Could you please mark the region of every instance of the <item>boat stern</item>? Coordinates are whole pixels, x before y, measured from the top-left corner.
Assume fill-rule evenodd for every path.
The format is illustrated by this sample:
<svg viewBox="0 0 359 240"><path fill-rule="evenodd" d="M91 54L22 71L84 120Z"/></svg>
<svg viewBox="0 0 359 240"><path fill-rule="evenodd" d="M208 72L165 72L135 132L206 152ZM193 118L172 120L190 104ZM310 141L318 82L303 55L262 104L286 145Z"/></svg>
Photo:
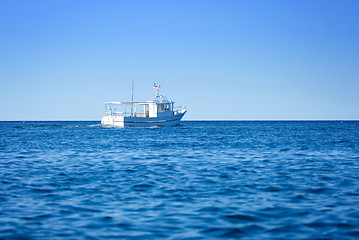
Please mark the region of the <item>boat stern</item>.
<svg viewBox="0 0 359 240"><path fill-rule="evenodd" d="M124 127L124 117L122 116L104 116L101 121L101 124L105 126L111 126L120 127Z"/></svg>

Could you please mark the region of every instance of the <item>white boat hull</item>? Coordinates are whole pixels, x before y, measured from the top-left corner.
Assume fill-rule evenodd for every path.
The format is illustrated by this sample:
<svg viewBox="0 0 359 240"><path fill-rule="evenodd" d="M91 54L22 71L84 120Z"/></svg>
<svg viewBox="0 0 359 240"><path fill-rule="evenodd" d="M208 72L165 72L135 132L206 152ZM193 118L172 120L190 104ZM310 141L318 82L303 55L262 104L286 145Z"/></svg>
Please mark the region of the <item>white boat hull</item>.
<svg viewBox="0 0 359 240"><path fill-rule="evenodd" d="M180 121L186 112L182 112L184 113L169 116L161 117L135 117L113 116L104 116L101 121L101 124L105 126L120 127L166 127L178 125Z"/></svg>

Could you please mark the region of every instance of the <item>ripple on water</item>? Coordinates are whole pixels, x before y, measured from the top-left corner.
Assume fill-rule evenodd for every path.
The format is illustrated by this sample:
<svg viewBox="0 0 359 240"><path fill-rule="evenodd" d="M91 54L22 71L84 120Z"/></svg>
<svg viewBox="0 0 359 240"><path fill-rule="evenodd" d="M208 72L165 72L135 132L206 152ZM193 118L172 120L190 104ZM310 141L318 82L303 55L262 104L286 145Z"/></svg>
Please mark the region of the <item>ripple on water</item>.
<svg viewBox="0 0 359 240"><path fill-rule="evenodd" d="M20 123L0 123L0 204L0 239L100 239L104 238L157 239L211 239L216 238L239 239L357 239L359 235L359 180L358 122L229 122L186 122L181 126L173 128L141 129L121 129L101 128L98 123L74 122L33 122L27 126Z"/></svg>

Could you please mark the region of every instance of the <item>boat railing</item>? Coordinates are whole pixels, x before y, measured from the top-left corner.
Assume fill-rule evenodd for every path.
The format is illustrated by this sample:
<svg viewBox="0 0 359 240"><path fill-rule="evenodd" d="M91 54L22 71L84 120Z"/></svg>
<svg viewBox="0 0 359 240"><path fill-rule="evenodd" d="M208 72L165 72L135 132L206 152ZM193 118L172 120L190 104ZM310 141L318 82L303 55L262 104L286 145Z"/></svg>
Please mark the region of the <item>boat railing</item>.
<svg viewBox="0 0 359 240"><path fill-rule="evenodd" d="M174 115L182 114L182 113L186 112L186 107L184 106L178 106L173 108Z"/></svg>
<svg viewBox="0 0 359 240"><path fill-rule="evenodd" d="M124 116L126 117L131 115L131 114L127 112L117 111L111 109L107 109L109 110L106 110L105 115L108 116L113 116L115 117L120 116Z"/></svg>
<svg viewBox="0 0 359 240"><path fill-rule="evenodd" d="M113 112L113 116L123 116L126 114L123 112Z"/></svg>
<svg viewBox="0 0 359 240"><path fill-rule="evenodd" d="M135 112L131 114L131 112L114 111L109 110L105 112L107 116L122 117L147 117L149 116L149 112L148 111L144 112Z"/></svg>
<svg viewBox="0 0 359 240"><path fill-rule="evenodd" d="M136 112L134 113L134 117L149 117L149 112L147 111L143 112Z"/></svg>

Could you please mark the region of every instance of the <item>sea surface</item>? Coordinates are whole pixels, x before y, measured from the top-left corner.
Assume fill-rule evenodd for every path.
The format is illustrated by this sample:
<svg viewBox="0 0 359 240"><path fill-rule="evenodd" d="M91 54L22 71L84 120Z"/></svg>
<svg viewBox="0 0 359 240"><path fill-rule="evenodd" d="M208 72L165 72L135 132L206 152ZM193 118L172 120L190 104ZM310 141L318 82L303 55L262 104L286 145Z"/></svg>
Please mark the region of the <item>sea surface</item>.
<svg viewBox="0 0 359 240"><path fill-rule="evenodd" d="M0 122L0 239L359 239L359 121L183 121L180 126L160 128L104 128L97 122Z"/></svg>

